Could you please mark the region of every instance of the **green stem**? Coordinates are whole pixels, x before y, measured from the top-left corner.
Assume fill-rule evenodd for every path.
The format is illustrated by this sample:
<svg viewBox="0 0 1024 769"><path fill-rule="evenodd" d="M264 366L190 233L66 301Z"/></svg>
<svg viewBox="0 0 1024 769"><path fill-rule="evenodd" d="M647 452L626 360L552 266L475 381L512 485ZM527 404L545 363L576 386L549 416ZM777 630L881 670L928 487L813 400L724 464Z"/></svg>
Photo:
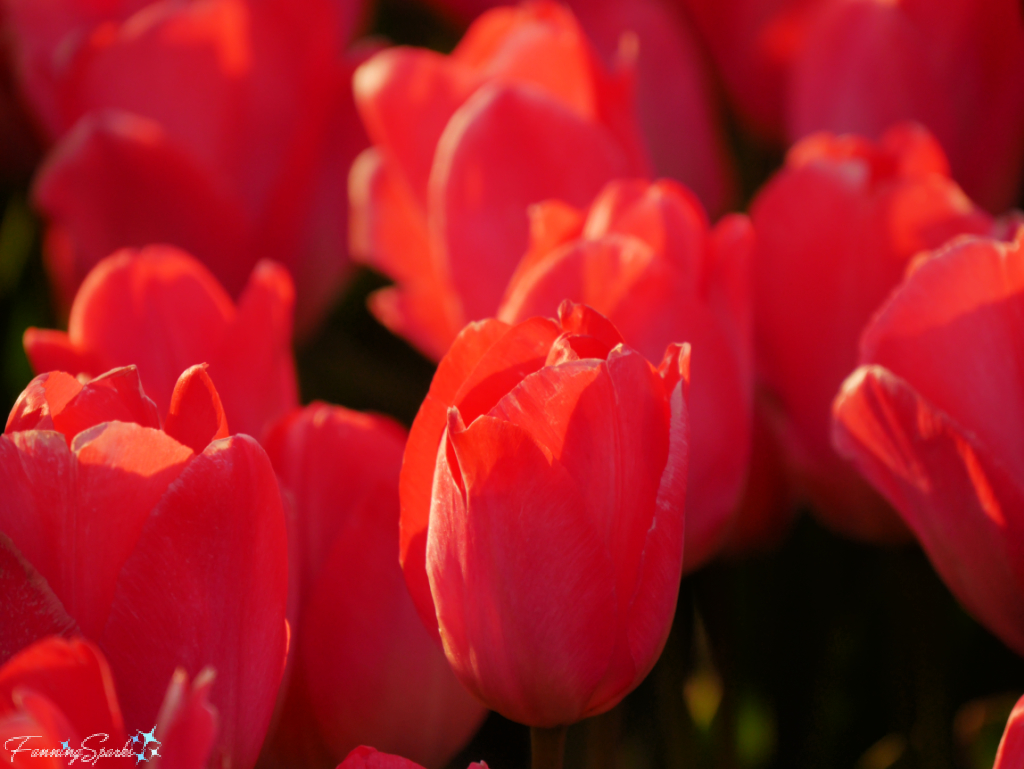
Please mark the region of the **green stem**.
<svg viewBox="0 0 1024 769"><path fill-rule="evenodd" d="M548 728L531 727L531 743L532 769L562 769L563 765L564 751L567 729L567 725L558 727Z"/></svg>

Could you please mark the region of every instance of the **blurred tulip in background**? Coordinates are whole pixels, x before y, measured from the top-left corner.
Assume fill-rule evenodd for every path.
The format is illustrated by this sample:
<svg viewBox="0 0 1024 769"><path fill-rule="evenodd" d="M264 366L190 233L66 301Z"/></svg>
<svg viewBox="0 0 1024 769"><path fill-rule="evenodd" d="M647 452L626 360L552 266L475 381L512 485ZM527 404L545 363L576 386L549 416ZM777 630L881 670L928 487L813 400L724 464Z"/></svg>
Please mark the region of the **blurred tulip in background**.
<svg viewBox="0 0 1024 769"><path fill-rule="evenodd" d="M512 272L528 246L527 206L552 197L584 207L608 180L624 176L646 176L650 168L633 108L633 60L621 56L610 71L603 65L575 18L565 7L543 0L511 8L498 8L479 17L449 57L421 49L397 47L380 53L357 70L354 83L357 105L373 145L354 164L350 179L353 254L397 283L374 294L371 307L379 320L430 357L440 359L466 322L494 316Z"/></svg>
<svg viewBox="0 0 1024 769"><path fill-rule="evenodd" d="M515 324L534 316L551 316L564 298L587 305L606 316L618 329L626 343L650 360L658 360L668 345L682 339L691 343L693 383L690 392L692 445L687 486L685 571L694 571L716 553L728 532L746 475L750 453L753 376L753 332L751 318L751 266L753 230L747 217L731 214L712 229L702 206L690 191L672 181L609 183L586 212L557 202L541 204L532 211L530 249L514 275L497 318Z"/></svg>
<svg viewBox="0 0 1024 769"><path fill-rule="evenodd" d="M282 419L267 438L267 450L283 484L291 496L295 514L292 578L298 582L299 605L294 637L295 650L283 727L275 748L283 761L292 762L311 749L301 742L316 733L335 763L361 743L371 743L431 767L443 767L477 730L485 711L454 676L440 648L423 626L408 593L398 561L399 473L406 432L391 420L317 402Z"/></svg>
<svg viewBox="0 0 1024 769"><path fill-rule="evenodd" d="M208 269L189 255L171 246L150 246L137 251L123 250L98 263L83 283L72 306L67 332L29 328L23 337L26 352L36 372L61 370L89 377L118 366L136 365L147 394L153 397L162 416L166 416L174 386L181 373L192 365L207 363L233 431L260 438L271 423L298 405L298 388L291 345L294 290L286 270L268 261L257 264L236 306Z"/></svg>
<svg viewBox="0 0 1024 769"><path fill-rule="evenodd" d="M951 590L975 617L1018 653L1024 655L1024 421L1024 357L1020 342L1024 333L1024 227L1012 244L980 237L957 240L915 264L907 278L865 330L860 343L860 367L848 378L834 404L836 445L900 513Z"/></svg>
<svg viewBox="0 0 1024 769"><path fill-rule="evenodd" d="M925 129L908 123L891 128L877 144L856 136L813 135L791 148L784 167L762 188L750 207L757 240L755 260L755 336L759 375L774 404L773 422L780 427L780 438L805 494L809 495L823 521L838 532L869 540L894 540L908 536L897 516L830 447L830 405L841 383L857 364L857 340L864 325L901 279L908 262L921 250L937 247L960 233L988 234L996 227L990 216L973 204L950 178L943 151Z"/></svg>
<svg viewBox="0 0 1024 769"><path fill-rule="evenodd" d="M68 304L81 281L98 261L120 248L167 242L191 252L213 272L232 296L238 297L254 264L267 257L287 266L298 288L298 326L307 331L328 307L347 269L345 177L352 158L367 144L351 100L349 81L358 57L347 60L345 50L354 22L354 3L331 0L208 0L194 3L126 1L100 4L69 0L5 0L22 89L53 149L37 175L33 198L49 222L45 256L60 299Z"/></svg>

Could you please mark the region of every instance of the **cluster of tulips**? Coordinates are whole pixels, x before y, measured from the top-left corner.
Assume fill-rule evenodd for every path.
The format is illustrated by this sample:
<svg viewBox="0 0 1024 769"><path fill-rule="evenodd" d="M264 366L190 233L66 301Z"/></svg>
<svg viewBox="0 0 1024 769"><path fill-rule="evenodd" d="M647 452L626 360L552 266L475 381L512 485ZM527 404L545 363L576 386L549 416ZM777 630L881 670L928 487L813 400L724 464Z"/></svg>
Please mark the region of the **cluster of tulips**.
<svg viewBox="0 0 1024 769"><path fill-rule="evenodd" d="M738 556L780 540L800 499L836 534L875 544L918 540L940 577L973 618L1024 656L1024 216L1012 210L1024 178L1024 10L1018 0L577 0L488 8L489 2L434 0L435 11L469 26L450 54L356 37L373 10L353 0L1 0L8 80L0 129L26 116L44 156L33 177L31 201L45 225L44 264L68 330L27 329L23 347L36 374L13 406L0 442L0 759L22 769L111 761L184 769L268 766L442 767L466 745L490 709L533 729L534 767L560 766L566 726L614 707L650 673L670 633L682 578L726 552ZM292 344L316 331L357 262L393 281L369 297L372 314L438 366L410 431L391 418L318 402L301 407ZM730 155L723 101L744 143L786 152L784 161L739 214L741 163ZM1024 767L1024 699L1009 721L996 767Z"/></svg>

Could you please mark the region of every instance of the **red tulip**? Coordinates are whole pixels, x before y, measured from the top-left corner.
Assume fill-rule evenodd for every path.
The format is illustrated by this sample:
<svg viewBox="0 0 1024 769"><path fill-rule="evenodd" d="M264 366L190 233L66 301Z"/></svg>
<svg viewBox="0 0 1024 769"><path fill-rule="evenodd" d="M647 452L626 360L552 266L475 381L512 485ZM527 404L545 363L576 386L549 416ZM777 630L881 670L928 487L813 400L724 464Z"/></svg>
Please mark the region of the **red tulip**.
<svg viewBox="0 0 1024 769"><path fill-rule="evenodd" d="M1024 333L1024 227L1011 244L985 238L963 238L921 260L865 330L861 339L860 366L846 381L834 405L836 446L898 510L925 550L940 576L970 612L1018 653L1024 654L1024 425L1024 354L1019 343Z"/></svg>
<svg viewBox="0 0 1024 769"><path fill-rule="evenodd" d="M857 0L827 3L808 30L804 48L793 64L789 101L789 136L794 139L820 129L878 137L891 123L906 119L920 120L936 136L948 154L953 175L971 197L995 212L1015 203L1024 169L1024 12L1018 0Z"/></svg>
<svg viewBox="0 0 1024 769"><path fill-rule="evenodd" d="M398 481L406 431L389 420L323 404L314 404L285 418L268 436L267 450L283 484L293 497L299 594L295 652L285 715L299 733L313 728L336 761L365 741L431 766L443 766L468 741L486 713L454 676L442 652L423 626L407 591L397 559L399 506ZM284 744L281 753L294 759L294 751Z"/></svg>
<svg viewBox="0 0 1024 769"><path fill-rule="evenodd" d="M999 746L993 769L1018 769L1024 762L1024 696L1017 703L1010 715Z"/></svg>
<svg viewBox="0 0 1024 769"><path fill-rule="evenodd" d="M724 211L734 195L732 172L724 145L709 81L709 70L698 43L684 17L665 0L566 0L568 4L606 62L613 65L623 45L632 45L631 34L637 43L637 102L640 124L651 152L653 165L657 174L681 181L691 188L712 212ZM504 4L499 0L433 0L433 4L461 21L468 21L487 9Z"/></svg>
<svg viewBox="0 0 1024 769"><path fill-rule="evenodd" d="M497 317L510 323L553 313L564 298L587 304L612 321L630 346L652 361L673 341L685 339L693 345L694 384L690 392L692 446L688 483L685 571L696 569L715 554L727 532L745 478L750 451L753 361L750 272L753 231L745 216L729 216L711 230L702 207L689 191L672 182L614 182L608 185L586 213L559 203L545 204L534 209L531 248L512 281Z"/></svg>
<svg viewBox="0 0 1024 769"><path fill-rule="evenodd" d="M299 291L299 327L308 327L327 305L346 269L345 177L352 159L367 143L354 111L349 84L355 64L343 58L349 3L335 0L210 0L200 3L117 1L111 2L7 0L25 92L51 140L58 142L34 185L34 199L51 224L46 244L50 270L66 302L97 261L119 248L167 242L188 250L208 266L233 296L239 295L253 266L264 257L280 261L291 271Z"/></svg>
<svg viewBox="0 0 1024 769"><path fill-rule="evenodd" d="M785 167L761 190L750 208L757 239L755 263L755 327L759 374L777 402L783 442L806 490L826 523L841 532L864 539L881 540L906 537L905 530L888 507L832 449L829 441L831 402L842 381L857 364L856 339L874 311L899 282L909 260L921 250L935 248L959 233L987 233L993 229L991 218L973 205L950 179L942 151L924 129L907 124L888 130L880 142L821 134L804 139L789 152Z"/></svg>
<svg viewBox="0 0 1024 769"><path fill-rule="evenodd" d="M220 437L228 432L218 397L203 367L197 366L183 373L161 432L155 405L145 396L134 368L115 370L84 385L66 373L53 372L37 377L17 401L0 442L0 610L0 661L41 636L57 633L81 635L95 642L111 663L128 729L150 729L158 716L167 682L179 666L194 678L207 665L216 671L217 682L209 694L222 719L216 759L244 768L253 766L268 724L283 670L286 648L287 553L285 524L275 475L266 454L249 436Z"/></svg>
<svg viewBox="0 0 1024 769"><path fill-rule="evenodd" d="M338 769L422 769L418 764L403 757L379 752L373 748L365 746L359 746L353 750L338 767ZM469 769L488 769L486 762L474 762L469 765Z"/></svg>
<svg viewBox="0 0 1024 769"><path fill-rule="evenodd" d="M77 761L132 766L142 760L159 767L179 769L204 769L217 735L217 712L207 701L215 678L209 669L200 674L190 686L185 670L176 670L167 689L155 727L146 732L157 744L135 743L126 730L115 690L114 678L101 651L90 642L48 637L20 652L0 668L0 756L8 756L17 769L45 766L61 767ZM64 743L73 753L41 763L42 758L30 755L33 750L61 750Z"/></svg>
<svg viewBox="0 0 1024 769"><path fill-rule="evenodd" d="M564 303L557 321L537 317L514 326L493 319L466 326L442 361L410 433L401 474L401 559L411 594L428 626L437 629L454 672L488 707L531 727L567 724L611 708L643 679L661 652L674 613L683 559L683 516L689 431L685 393L689 378L689 347L671 344L658 370L625 344L612 324L589 307Z"/></svg>
<svg viewBox="0 0 1024 769"><path fill-rule="evenodd" d="M93 377L113 367L137 364L146 392L156 400L160 414L166 418L177 378L187 367L205 362L223 400L227 420L233 430L260 438L265 428L299 403L291 343L293 288L286 271L271 262L258 263L236 307L210 272L192 257L170 246L150 246L137 252L125 250L105 259L92 270L74 300L67 333L29 328L24 337L25 350L36 372L62 370Z"/></svg>
<svg viewBox="0 0 1024 769"><path fill-rule="evenodd" d="M396 281L397 286L376 293L371 304L378 319L431 356L439 359L467 320L492 317L528 241L527 205L552 197L585 206L605 182L616 177L647 174L648 164L632 112L632 62L620 57L613 73L606 72L573 16L561 6L544 1L493 10L478 18L450 57L419 49L395 48L378 54L357 70L354 82L357 105L374 146L358 158L350 175L353 253Z"/></svg>

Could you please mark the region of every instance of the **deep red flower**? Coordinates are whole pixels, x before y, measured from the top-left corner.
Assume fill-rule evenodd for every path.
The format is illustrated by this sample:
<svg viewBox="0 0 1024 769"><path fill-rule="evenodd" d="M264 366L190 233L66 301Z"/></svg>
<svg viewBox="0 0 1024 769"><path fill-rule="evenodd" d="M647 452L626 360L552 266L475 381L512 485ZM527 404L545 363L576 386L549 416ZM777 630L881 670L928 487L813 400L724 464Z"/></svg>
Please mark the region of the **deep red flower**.
<svg viewBox="0 0 1024 769"><path fill-rule="evenodd" d="M68 302L91 267L118 248L167 242L188 250L210 268L232 296L238 296L258 260L271 257L288 267L299 290L299 327L307 328L326 307L346 269L346 174L353 158L367 144L351 99L350 79L356 60L347 61L343 53L356 3L331 0L212 0L185 2L7 0L24 90L48 136L56 144L35 185L34 200L50 222L45 253L62 298Z"/></svg>
<svg viewBox="0 0 1024 769"><path fill-rule="evenodd" d="M297 760L290 741L314 730L335 761L367 741L428 766L444 766L469 739L486 713L455 677L442 652L423 625L410 598L397 560L399 508L398 483L406 432L391 420L317 402L288 416L268 435L267 450L284 487L290 492L294 511L293 580L297 581L299 598L293 665L285 707L285 722L278 739L283 760Z"/></svg>
<svg viewBox="0 0 1024 769"><path fill-rule="evenodd" d="M836 446L897 509L925 550L939 574L967 609L1014 650L1024 655L1024 429L1024 351L1024 227L1012 244L985 238L964 238L921 260L867 328L861 338L860 367L848 378L834 404Z"/></svg>
<svg viewBox="0 0 1024 769"><path fill-rule="evenodd" d="M194 364L207 363L233 431L260 438L265 428L299 404L291 343L294 294L287 272L271 262L257 264L236 306L205 266L177 248L152 246L136 251L124 250L100 262L84 281L71 308L68 332L28 328L24 338L25 350L36 372L59 370L94 377L114 367L136 364L147 394L153 398L165 419L171 404L171 395L180 373Z"/></svg>
<svg viewBox="0 0 1024 769"><path fill-rule="evenodd" d="M895 514L832 449L829 438L831 402L841 383L857 364L857 339L870 316L902 278L907 262L921 250L935 248L960 233L989 233L994 226L990 217L972 204L949 177L943 152L924 129L908 124L891 128L877 144L858 137L817 134L792 147L784 167L760 192L750 208L757 239L755 262L755 333L759 374L776 402L777 414L772 417L782 428L783 445L823 520L840 532L866 539L890 539L907 535Z"/></svg>
<svg viewBox="0 0 1024 769"><path fill-rule="evenodd" d="M85 763L99 751L122 751L128 745L134 753L142 753L149 765L177 769L205 769L217 735L217 710L207 701L216 676L208 669L199 674L191 684L184 669L174 671L153 729L146 732L158 740L156 755L143 744L133 746L122 717L113 676L101 651L88 641L46 637L9 659L0 669L0 744L16 769L46 766L58 769L73 763L70 759L31 757L32 749L60 750L63 743L80 752L76 760ZM133 766L139 763L135 756L103 756L96 756L104 765Z"/></svg>
<svg viewBox="0 0 1024 769"><path fill-rule="evenodd" d="M429 628L437 629L454 672L486 705L512 719L535 727L567 724L611 708L643 679L661 652L674 613L683 559L683 519L689 431L685 394L689 380L689 347L671 344L658 370L627 345L609 321L588 307L566 303L559 310L559 321L536 317L512 327L496 319L467 325L443 359L410 433L401 474L401 559L411 594Z"/></svg>
<svg viewBox="0 0 1024 769"><path fill-rule="evenodd" d="M788 110L790 139L797 139L815 130L858 133L875 139L896 121L911 119L921 122L935 135L948 155L954 177L977 203L998 212L1015 203L1024 167L1024 10L1018 0L858 0L851 2L826 2L806 33L806 43L793 64Z"/></svg>
<svg viewBox="0 0 1024 769"><path fill-rule="evenodd" d="M688 340L693 348L693 384L690 391L692 448L687 487L687 531L684 570L693 571L715 554L727 532L745 479L750 451L753 372L753 332L751 324L751 260L754 233L746 216L729 216L712 229L701 205L689 191L672 181L612 183L605 188L586 212L558 203L542 204L533 210L530 250L512 280L497 318L512 323L554 313L563 299L586 304L612 320L628 344L650 360L657 360L672 341Z"/></svg>
<svg viewBox="0 0 1024 769"><path fill-rule="evenodd" d="M993 769L1015 769L1024 763L1024 696L1017 703L1010 715L999 746Z"/></svg>
<svg viewBox="0 0 1024 769"><path fill-rule="evenodd" d="M570 11L547 0L490 11L476 21L450 56L413 48L395 48L379 53L357 70L354 85L358 108L374 146L357 159L350 177L353 253L398 283L375 294L371 306L380 321L437 360L468 320L492 317L528 241L527 206L551 197L586 206L606 181L623 176L646 176L648 163L632 107L632 62L620 57L612 73L605 69Z"/></svg>
<svg viewBox="0 0 1024 769"><path fill-rule="evenodd" d="M134 368L115 370L84 385L66 373L52 372L36 377L16 403L0 441L0 611L0 661L47 634L83 635L102 649L115 676L127 728L149 730L156 721L168 682L179 666L193 677L212 666L218 679L209 696L222 718L215 758L245 768L253 766L271 715L284 666L286 646L287 549L285 523L276 478L265 452L248 436L225 437L227 428L217 395L203 366L196 366L183 373L161 432L157 408L145 395Z"/></svg>

